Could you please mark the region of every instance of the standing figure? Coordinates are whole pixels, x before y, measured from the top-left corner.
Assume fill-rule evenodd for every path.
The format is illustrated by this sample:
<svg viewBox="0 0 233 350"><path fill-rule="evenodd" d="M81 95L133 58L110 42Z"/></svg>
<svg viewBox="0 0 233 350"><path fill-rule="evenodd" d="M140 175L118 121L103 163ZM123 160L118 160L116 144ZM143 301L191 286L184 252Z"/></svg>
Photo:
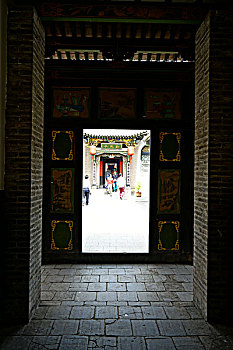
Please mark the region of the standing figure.
<svg viewBox="0 0 233 350"><path fill-rule="evenodd" d="M116 169L113 173L113 192L116 192L117 190L117 183L118 175Z"/></svg>
<svg viewBox="0 0 233 350"><path fill-rule="evenodd" d="M86 200L86 205L90 204L89 203L90 187L90 182L88 176L89 175L85 175L85 179L83 181L83 196Z"/></svg>
<svg viewBox="0 0 233 350"><path fill-rule="evenodd" d="M121 173L120 173L117 181L117 185L119 189L120 195L120 199L124 199L123 198L125 191L125 182L124 178L123 178Z"/></svg>
<svg viewBox="0 0 233 350"><path fill-rule="evenodd" d="M108 186L107 191L111 196L112 192L113 180L111 173L110 175L107 179Z"/></svg>

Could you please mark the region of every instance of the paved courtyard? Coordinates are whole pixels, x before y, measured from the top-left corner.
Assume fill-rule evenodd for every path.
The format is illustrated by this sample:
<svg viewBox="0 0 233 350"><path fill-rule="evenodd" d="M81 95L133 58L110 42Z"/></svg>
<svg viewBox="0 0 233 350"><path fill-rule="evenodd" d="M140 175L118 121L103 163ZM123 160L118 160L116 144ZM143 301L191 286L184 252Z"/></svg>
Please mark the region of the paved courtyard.
<svg viewBox="0 0 233 350"><path fill-rule="evenodd" d="M136 198L136 196L131 194L130 190L126 190L123 200L120 200L119 196L119 192L112 193L112 195L106 194L106 189L97 189L92 191L89 206L83 205L82 217L83 225L82 229L83 235L83 252L102 253L148 253L149 249L149 203L148 198L143 194L142 198Z"/></svg>
<svg viewBox="0 0 233 350"><path fill-rule="evenodd" d="M30 323L16 329L3 329L0 334L1 344L0 349L6 350L51 349L67 350L71 349L80 350L94 349L143 350L217 350L233 349L232 332L226 328L215 327L206 322L194 306L192 301L193 295L192 266L186 265L150 264L72 265L48 265L42 267L42 285L41 302Z"/></svg>

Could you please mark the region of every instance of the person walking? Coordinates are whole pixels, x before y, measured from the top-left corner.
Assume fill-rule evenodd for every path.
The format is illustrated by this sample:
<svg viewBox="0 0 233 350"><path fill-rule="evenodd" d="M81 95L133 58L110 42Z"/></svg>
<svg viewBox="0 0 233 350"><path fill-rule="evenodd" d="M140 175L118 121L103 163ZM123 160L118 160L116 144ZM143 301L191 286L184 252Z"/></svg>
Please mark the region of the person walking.
<svg viewBox="0 0 233 350"><path fill-rule="evenodd" d="M120 173L117 181L117 185L119 189L120 194L120 198L122 201L125 191L125 182L124 178L123 178L121 173Z"/></svg>
<svg viewBox="0 0 233 350"><path fill-rule="evenodd" d="M117 183L118 175L116 169L113 173L113 192L117 192Z"/></svg>
<svg viewBox="0 0 233 350"><path fill-rule="evenodd" d="M111 173L110 175L107 179L108 186L107 190L111 197L112 193L113 179Z"/></svg>
<svg viewBox="0 0 233 350"><path fill-rule="evenodd" d="M89 203L90 188L90 186L91 188L90 183L88 175L85 175L85 179L83 181L83 196L85 200L86 198L86 205L90 204Z"/></svg>

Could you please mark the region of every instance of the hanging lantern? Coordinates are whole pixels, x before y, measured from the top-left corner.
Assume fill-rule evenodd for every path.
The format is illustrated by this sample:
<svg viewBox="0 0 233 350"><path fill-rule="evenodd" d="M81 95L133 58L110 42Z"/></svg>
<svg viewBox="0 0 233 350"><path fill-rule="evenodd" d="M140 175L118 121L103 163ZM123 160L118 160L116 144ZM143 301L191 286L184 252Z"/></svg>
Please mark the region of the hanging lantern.
<svg viewBox="0 0 233 350"><path fill-rule="evenodd" d="M127 154L130 156L134 155L134 147L133 146L129 146L127 150Z"/></svg>
<svg viewBox="0 0 233 350"><path fill-rule="evenodd" d="M92 145L90 146L89 147L89 154L93 156L94 155L96 154L96 146Z"/></svg>

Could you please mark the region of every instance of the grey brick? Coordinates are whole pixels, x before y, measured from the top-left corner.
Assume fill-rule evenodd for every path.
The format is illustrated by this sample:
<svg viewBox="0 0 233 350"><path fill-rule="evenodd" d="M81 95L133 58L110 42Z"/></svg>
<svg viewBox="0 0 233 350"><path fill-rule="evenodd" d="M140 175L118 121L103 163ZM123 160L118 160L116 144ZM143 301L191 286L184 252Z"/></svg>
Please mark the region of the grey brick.
<svg viewBox="0 0 233 350"><path fill-rule="evenodd" d="M96 292L77 292L75 299L75 301L91 301L96 300L96 296L97 296Z"/></svg>
<svg viewBox="0 0 233 350"><path fill-rule="evenodd" d="M113 292L120 291L126 291L126 283L107 283L107 290L110 291L115 291Z"/></svg>
<svg viewBox="0 0 233 350"><path fill-rule="evenodd" d="M169 319L190 319L190 317L185 308L183 307L164 307L164 309Z"/></svg>
<svg viewBox="0 0 233 350"><path fill-rule="evenodd" d="M146 339L147 347L148 350L176 350L176 349L171 339L169 338L162 337L158 337L155 339ZM187 350L189 350L188 348Z"/></svg>
<svg viewBox="0 0 233 350"><path fill-rule="evenodd" d="M159 329L161 335L168 336L184 336L186 335L182 322L179 320L159 320L157 321Z"/></svg>
<svg viewBox="0 0 233 350"><path fill-rule="evenodd" d="M64 306L51 306L49 307L47 312L45 316L46 319L68 319L70 314L71 308L70 306L66 306L62 305Z"/></svg>
<svg viewBox="0 0 233 350"><path fill-rule="evenodd" d="M143 283L127 283L127 291L146 291L145 284Z"/></svg>
<svg viewBox="0 0 233 350"><path fill-rule="evenodd" d="M87 291L88 285L88 283L76 282L72 283L70 283L69 290L70 291Z"/></svg>
<svg viewBox="0 0 233 350"><path fill-rule="evenodd" d="M119 318L132 319L142 319L142 312L140 307L135 306L120 306L119 309Z"/></svg>
<svg viewBox="0 0 233 350"><path fill-rule="evenodd" d="M88 286L88 291L106 291L106 283L89 283Z"/></svg>
<svg viewBox="0 0 233 350"><path fill-rule="evenodd" d="M100 282L117 282L117 275L100 275Z"/></svg>
<svg viewBox="0 0 233 350"><path fill-rule="evenodd" d="M51 285L49 291L60 291L65 292L63 291L68 291L70 284L71 283L64 283L60 282L62 283L51 283Z"/></svg>
<svg viewBox="0 0 233 350"><path fill-rule="evenodd" d="M176 293L181 301L193 301L193 293L191 292L176 292Z"/></svg>
<svg viewBox="0 0 233 350"><path fill-rule="evenodd" d="M156 292L137 292L138 297L139 301L157 301L159 300L158 296Z"/></svg>
<svg viewBox="0 0 233 350"><path fill-rule="evenodd" d="M146 348L145 339L142 337L119 337L118 340L118 350L146 350Z"/></svg>
<svg viewBox="0 0 233 350"><path fill-rule="evenodd" d="M110 324L106 324L106 335L113 336L131 336L132 334L131 325L129 320L119 319L121 320L116 320L114 321Z"/></svg>
<svg viewBox="0 0 233 350"><path fill-rule="evenodd" d="M155 291L153 292L160 291L165 291L165 288L163 283L145 283L146 291L153 291L151 292Z"/></svg>
<svg viewBox="0 0 233 350"><path fill-rule="evenodd" d="M29 324L24 327L23 334L26 335L49 335L51 328L53 324L53 321L49 320L32 320Z"/></svg>
<svg viewBox="0 0 233 350"><path fill-rule="evenodd" d="M184 327L187 334L188 335L209 335L213 334L213 330L212 329L208 324L208 323L203 320L183 320L182 323Z"/></svg>
<svg viewBox="0 0 233 350"><path fill-rule="evenodd" d="M97 301L107 301L105 302L112 301L117 301L117 296L116 292L97 292Z"/></svg>
<svg viewBox="0 0 233 350"><path fill-rule="evenodd" d="M173 340L175 344L177 350L187 350L185 349L194 350L205 350L205 347L203 346L198 338L199 337L174 337Z"/></svg>
<svg viewBox="0 0 233 350"><path fill-rule="evenodd" d="M73 334L77 334L78 327L79 325L79 321L77 320L55 320L52 327L50 335L58 335Z"/></svg>
<svg viewBox="0 0 233 350"><path fill-rule="evenodd" d="M136 282L136 279L134 275L119 275L117 276L118 282L122 283L121 282L127 283L125 282Z"/></svg>
<svg viewBox="0 0 233 350"><path fill-rule="evenodd" d="M143 306L141 307L142 311L144 320L145 319L156 319L154 320L161 319L165 319L167 318L165 313L162 307L150 306Z"/></svg>
<svg viewBox="0 0 233 350"><path fill-rule="evenodd" d="M171 291L185 291L185 290L182 284L177 282L169 283L165 282L164 285L164 286L166 290L166 291L170 292L169 291L173 292Z"/></svg>
<svg viewBox="0 0 233 350"><path fill-rule="evenodd" d="M77 332L81 335L104 335L104 321L100 320L82 320L80 321L79 332Z"/></svg>
<svg viewBox="0 0 233 350"><path fill-rule="evenodd" d="M28 350L43 349L58 349L61 338L61 336L35 336L32 338L32 342L31 342L29 347Z"/></svg>
<svg viewBox="0 0 233 350"><path fill-rule="evenodd" d="M132 323L133 335L136 336L148 336L153 337L159 335L158 327L157 326L155 321L153 320L133 320L131 321Z"/></svg>
<svg viewBox="0 0 233 350"><path fill-rule="evenodd" d="M97 306L95 312L95 318L98 319L102 319L109 318L114 319L112 318L117 318L117 307L111 306Z"/></svg>
<svg viewBox="0 0 233 350"><path fill-rule="evenodd" d="M109 337L101 336L103 337L95 336L90 336L89 341L88 348L95 349L102 349L106 350L115 349L117 345L117 341L116 337Z"/></svg>
<svg viewBox="0 0 233 350"><path fill-rule="evenodd" d="M59 348L59 350L72 350L76 349L81 350L87 350L88 346L88 337L84 336L70 335L64 335L62 338L61 344Z"/></svg>
<svg viewBox="0 0 233 350"><path fill-rule="evenodd" d="M145 274L141 275L136 275L136 281L140 283L141 282L154 282L153 276L148 274Z"/></svg>
<svg viewBox="0 0 233 350"><path fill-rule="evenodd" d="M95 310L94 306L74 306L71 311L70 318L73 319L90 319L94 317L94 310Z"/></svg>
<svg viewBox="0 0 233 350"><path fill-rule="evenodd" d="M135 292L117 292L118 301L136 301L138 300L137 293Z"/></svg>
<svg viewBox="0 0 233 350"><path fill-rule="evenodd" d="M62 301L67 300L74 300L76 294L75 292L71 292L67 291L68 292L56 292L54 298L53 296L53 300L58 300Z"/></svg>
<svg viewBox="0 0 233 350"><path fill-rule="evenodd" d="M99 276L97 275L86 275L81 277L81 282L92 282L94 283L99 282ZM102 282L101 280L100 282Z"/></svg>

